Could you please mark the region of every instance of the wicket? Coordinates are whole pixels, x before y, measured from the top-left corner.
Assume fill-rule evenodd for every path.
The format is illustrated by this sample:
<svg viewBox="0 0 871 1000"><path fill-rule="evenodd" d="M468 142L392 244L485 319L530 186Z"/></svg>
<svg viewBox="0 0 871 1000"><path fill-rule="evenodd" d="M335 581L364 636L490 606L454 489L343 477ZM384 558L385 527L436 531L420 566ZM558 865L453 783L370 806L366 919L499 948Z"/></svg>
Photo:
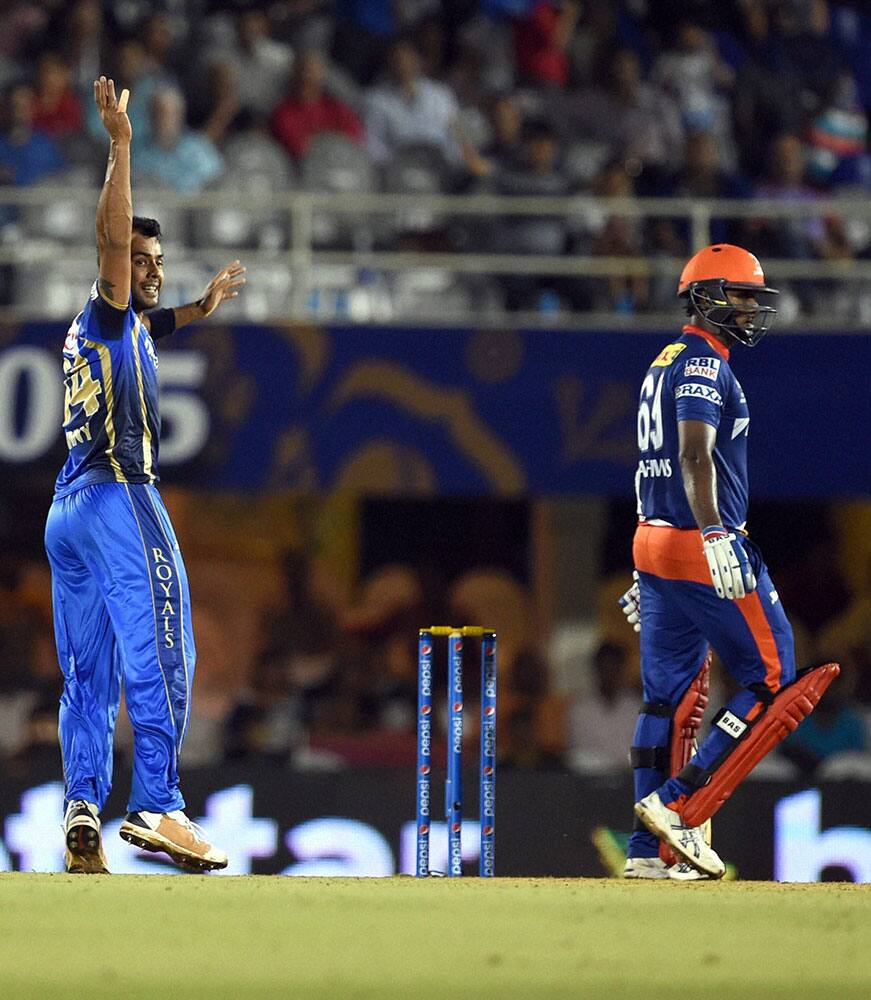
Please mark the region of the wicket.
<svg viewBox="0 0 871 1000"><path fill-rule="evenodd" d="M429 876L431 807L432 748L433 637L448 636L448 670L447 693L448 723L445 795L445 811L448 834L448 876L462 876L461 838L463 805L462 772L463 712L463 639L468 637L481 638L480 772L479 777L480 857L478 875L489 878L495 875L495 824L497 637L494 629L478 626L433 626L419 630L418 667L416 858L416 876Z"/></svg>

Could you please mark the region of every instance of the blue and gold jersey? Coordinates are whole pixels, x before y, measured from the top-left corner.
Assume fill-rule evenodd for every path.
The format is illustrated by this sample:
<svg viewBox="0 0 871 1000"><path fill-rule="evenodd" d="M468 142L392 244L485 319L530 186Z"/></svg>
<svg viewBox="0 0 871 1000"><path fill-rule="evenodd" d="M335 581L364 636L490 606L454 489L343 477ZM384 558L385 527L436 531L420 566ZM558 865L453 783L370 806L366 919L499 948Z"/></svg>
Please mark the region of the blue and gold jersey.
<svg viewBox="0 0 871 1000"><path fill-rule="evenodd" d="M66 337L63 354L65 392L64 429L69 455L56 481L55 498L63 497L87 485L104 482L155 483L158 479L158 456L160 425L156 351L151 337L130 304L125 307L108 302L99 291L95 281L87 305L73 322Z"/></svg>
<svg viewBox="0 0 871 1000"><path fill-rule="evenodd" d="M637 421L640 458L636 476L636 489L639 519L644 523L665 524L680 528L697 527L686 496L679 464L678 423L683 420L705 421L717 430L713 455L717 480L717 500L723 524L731 528L742 528L747 520L748 497L747 446L749 411L743 390L728 364L729 352L722 344L699 327L687 325L678 339L664 348L651 364L642 385Z"/></svg>

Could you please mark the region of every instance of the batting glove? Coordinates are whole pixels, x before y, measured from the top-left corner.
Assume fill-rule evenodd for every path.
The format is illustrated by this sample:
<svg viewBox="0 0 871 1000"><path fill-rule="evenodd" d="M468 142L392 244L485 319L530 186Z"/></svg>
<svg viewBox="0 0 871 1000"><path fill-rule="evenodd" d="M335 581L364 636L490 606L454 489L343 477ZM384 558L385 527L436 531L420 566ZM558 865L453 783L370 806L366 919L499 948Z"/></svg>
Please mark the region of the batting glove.
<svg viewBox="0 0 871 1000"><path fill-rule="evenodd" d="M718 597L728 599L740 599L755 590L757 581L741 540L735 533L729 532L721 525L713 525L702 530L703 548L709 567L713 584Z"/></svg>
<svg viewBox="0 0 871 1000"><path fill-rule="evenodd" d="M640 620L640 591L638 574L636 570L633 574L634 582L627 592L619 599L619 604L628 621L632 626L635 632L640 633L641 629Z"/></svg>

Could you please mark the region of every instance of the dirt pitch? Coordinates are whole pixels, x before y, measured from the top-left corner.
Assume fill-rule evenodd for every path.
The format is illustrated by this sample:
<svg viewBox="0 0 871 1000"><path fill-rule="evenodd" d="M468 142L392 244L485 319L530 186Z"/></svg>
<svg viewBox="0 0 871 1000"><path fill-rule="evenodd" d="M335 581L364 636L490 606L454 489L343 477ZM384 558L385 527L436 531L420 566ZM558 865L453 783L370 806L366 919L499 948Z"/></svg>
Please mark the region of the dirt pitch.
<svg viewBox="0 0 871 1000"><path fill-rule="evenodd" d="M167 998L414 998L676 998L871 998L871 887L846 884L788 885L765 883L640 883L587 879L358 879L263 877L72 876L11 873L0 876L0 996L22 998Z"/></svg>

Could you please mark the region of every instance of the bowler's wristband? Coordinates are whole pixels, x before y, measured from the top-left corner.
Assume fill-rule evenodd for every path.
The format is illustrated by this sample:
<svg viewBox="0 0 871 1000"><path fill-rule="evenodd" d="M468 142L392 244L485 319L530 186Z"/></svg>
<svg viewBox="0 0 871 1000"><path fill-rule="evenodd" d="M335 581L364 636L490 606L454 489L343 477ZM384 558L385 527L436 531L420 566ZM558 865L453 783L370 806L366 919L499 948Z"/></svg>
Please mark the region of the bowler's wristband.
<svg viewBox="0 0 871 1000"><path fill-rule="evenodd" d="M146 313L150 323L150 329L152 338L156 341L173 333L176 327L175 311L171 308L161 308L150 311Z"/></svg>

